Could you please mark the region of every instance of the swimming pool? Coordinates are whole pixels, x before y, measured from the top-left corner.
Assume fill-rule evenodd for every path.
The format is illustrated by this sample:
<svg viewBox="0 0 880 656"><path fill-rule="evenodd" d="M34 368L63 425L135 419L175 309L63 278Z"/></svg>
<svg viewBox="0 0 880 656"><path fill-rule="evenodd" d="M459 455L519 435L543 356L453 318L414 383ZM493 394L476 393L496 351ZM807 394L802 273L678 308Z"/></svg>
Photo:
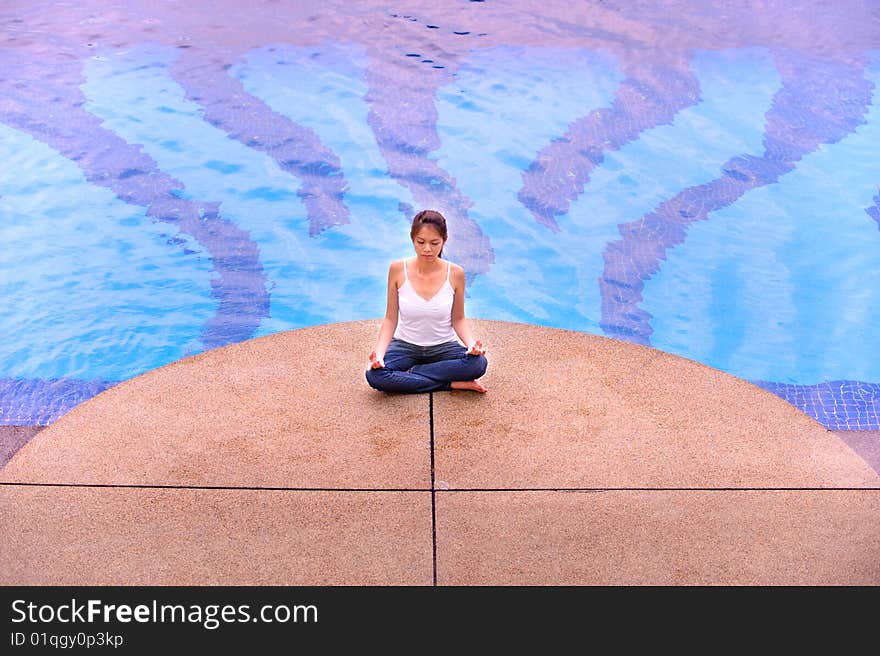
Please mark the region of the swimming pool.
<svg viewBox="0 0 880 656"><path fill-rule="evenodd" d="M646 344L717 367L774 391L833 429L880 429L880 279L880 39L877 8L863 2L829 8L820 3L762 3L735 11L726 3L585 3L575 12L567 2L368 3L188 3L186 7L135 2L113 10L98 3L14 3L1 10L0 93L0 291L0 424L46 424L105 388L151 369L204 350L283 330L383 315L387 262L411 252L407 226L415 210L432 206L447 215L451 233L446 255L469 271L468 315L570 329Z"/></svg>

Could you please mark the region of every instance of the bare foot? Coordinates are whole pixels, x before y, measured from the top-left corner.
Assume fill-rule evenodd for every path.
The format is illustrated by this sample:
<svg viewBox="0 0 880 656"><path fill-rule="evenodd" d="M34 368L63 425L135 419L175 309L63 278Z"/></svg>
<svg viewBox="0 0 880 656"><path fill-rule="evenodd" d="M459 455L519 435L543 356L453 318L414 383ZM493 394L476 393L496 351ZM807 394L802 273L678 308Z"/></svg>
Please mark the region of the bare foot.
<svg viewBox="0 0 880 656"><path fill-rule="evenodd" d="M481 384L478 380L472 380L468 381L453 381L451 384L452 389L470 390L482 393L487 392L487 388Z"/></svg>

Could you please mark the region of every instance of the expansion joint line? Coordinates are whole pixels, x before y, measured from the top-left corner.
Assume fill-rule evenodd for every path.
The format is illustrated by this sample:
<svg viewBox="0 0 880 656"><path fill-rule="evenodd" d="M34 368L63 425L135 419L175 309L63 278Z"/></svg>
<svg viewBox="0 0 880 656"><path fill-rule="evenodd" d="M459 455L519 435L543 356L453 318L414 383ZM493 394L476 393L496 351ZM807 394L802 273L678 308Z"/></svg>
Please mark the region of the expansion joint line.
<svg viewBox="0 0 880 656"><path fill-rule="evenodd" d="M430 467L431 489L432 532L432 556L433 578L433 585L437 587L437 555L436 532L436 507L435 503L436 499L435 472L434 449L434 429L433 392L429 392L429 415L430 437Z"/></svg>

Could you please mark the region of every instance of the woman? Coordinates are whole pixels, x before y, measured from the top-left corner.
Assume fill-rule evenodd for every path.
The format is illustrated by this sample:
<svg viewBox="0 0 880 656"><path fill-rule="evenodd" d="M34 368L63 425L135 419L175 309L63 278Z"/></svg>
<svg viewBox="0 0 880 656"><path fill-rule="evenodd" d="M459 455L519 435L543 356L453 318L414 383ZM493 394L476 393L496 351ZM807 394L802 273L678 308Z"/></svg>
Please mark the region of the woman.
<svg viewBox="0 0 880 656"><path fill-rule="evenodd" d="M483 393L488 390L477 380L486 372L487 362L481 340L473 340L464 312L465 273L462 267L441 259L443 247L448 236L445 219L438 211L424 210L414 216L410 233L416 254L414 258L393 262L389 267L387 308L374 351L370 354L366 377L372 388L387 392L413 393L455 389L471 390Z"/></svg>

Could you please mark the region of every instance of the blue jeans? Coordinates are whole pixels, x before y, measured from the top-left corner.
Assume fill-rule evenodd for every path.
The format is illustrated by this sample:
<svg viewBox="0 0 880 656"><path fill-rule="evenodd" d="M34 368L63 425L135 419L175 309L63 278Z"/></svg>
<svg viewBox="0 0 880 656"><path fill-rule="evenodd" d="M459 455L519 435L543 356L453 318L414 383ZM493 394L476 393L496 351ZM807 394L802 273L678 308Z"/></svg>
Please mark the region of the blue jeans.
<svg viewBox="0 0 880 656"><path fill-rule="evenodd" d="M473 380L483 375L487 367L487 359L482 355L468 355L467 349L454 340L449 342L431 346L420 346L393 338L384 356L384 367L366 370L366 378L371 387L384 392L416 393L447 390L451 389L451 382Z"/></svg>

